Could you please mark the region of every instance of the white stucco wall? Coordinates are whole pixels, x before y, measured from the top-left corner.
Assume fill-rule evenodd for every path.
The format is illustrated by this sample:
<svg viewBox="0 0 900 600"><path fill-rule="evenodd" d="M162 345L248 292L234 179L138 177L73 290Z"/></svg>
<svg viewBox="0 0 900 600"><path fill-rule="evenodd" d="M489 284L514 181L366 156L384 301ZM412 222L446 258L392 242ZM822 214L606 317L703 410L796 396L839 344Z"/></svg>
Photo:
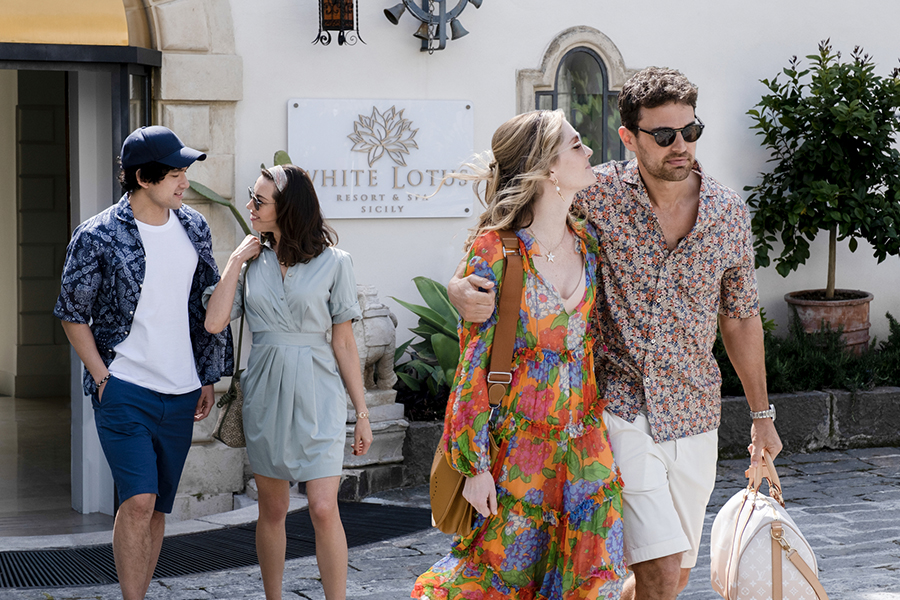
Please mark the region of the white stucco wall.
<svg viewBox="0 0 900 600"><path fill-rule="evenodd" d="M778 74L792 55L811 55L826 36L846 55L859 43L878 60L879 72L886 75L897 63L896 25L900 9L894 0L869 0L853 7L837 0L758 1L741 3L701 0L677 5L659 0L634 3L581 0L549 3L539 0L486 0L479 11L468 5L460 19L471 35L448 43L448 48L431 56L418 52L418 41L411 37L419 23L407 13L395 27L382 14L392 3L360 0L359 30L366 43L348 47L312 45L318 29L317 2L266 0L252 3L232 0L236 54L243 58L243 99L237 104L235 190L242 205L245 188L257 178L259 162L270 164L275 150L287 148L287 98L468 99L474 104L475 150L487 149L495 127L515 114L516 70L537 68L548 45L561 31L580 24L600 29L617 46L629 70L657 64L679 68L700 87L698 113L708 125L697 152L706 171L738 192L756 180L766 160L745 113L765 90L758 80ZM446 282L457 264L471 219L417 219L409 220L340 220L332 222L341 237L340 245L353 255L359 282L374 284L400 319L398 341L407 339L413 317L387 297L418 299L411 277L425 275ZM838 264L838 287L863 288L876 294L872 307L873 334L883 338L887 333L886 310L900 318L900 258L893 257L879 266L863 246L852 256L844 248ZM781 298L789 290L824 287L825 236L815 242L811 261L785 281L771 269L759 273L761 300L769 315L783 323L788 312Z"/></svg>

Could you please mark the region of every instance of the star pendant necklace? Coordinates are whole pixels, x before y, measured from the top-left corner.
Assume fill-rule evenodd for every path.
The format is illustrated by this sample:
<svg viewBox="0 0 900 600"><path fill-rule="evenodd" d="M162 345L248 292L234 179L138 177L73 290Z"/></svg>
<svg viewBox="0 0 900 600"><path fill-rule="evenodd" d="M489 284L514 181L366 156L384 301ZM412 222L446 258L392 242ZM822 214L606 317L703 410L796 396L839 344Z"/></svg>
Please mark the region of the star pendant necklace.
<svg viewBox="0 0 900 600"><path fill-rule="evenodd" d="M547 252L545 257L548 262L552 263L556 257L552 252L557 249L567 237L568 231L568 227L566 227L560 240L551 248ZM532 229L528 228L534 238L542 249L547 248L547 247L536 235Z"/></svg>

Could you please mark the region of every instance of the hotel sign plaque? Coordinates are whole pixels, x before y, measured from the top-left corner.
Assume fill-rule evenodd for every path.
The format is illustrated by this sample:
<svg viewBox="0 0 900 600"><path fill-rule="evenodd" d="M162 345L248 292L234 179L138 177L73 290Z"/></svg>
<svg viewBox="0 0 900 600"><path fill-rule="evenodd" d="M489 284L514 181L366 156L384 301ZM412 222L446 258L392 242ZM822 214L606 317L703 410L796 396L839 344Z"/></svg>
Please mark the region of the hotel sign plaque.
<svg viewBox="0 0 900 600"><path fill-rule="evenodd" d="M430 197L438 188L444 175L457 170L473 156L474 121L471 101L436 100L294 99L288 100L288 152L294 162L305 169L311 177L326 218L426 218L467 217L473 214L474 193L470 182L449 179L437 195Z"/></svg>

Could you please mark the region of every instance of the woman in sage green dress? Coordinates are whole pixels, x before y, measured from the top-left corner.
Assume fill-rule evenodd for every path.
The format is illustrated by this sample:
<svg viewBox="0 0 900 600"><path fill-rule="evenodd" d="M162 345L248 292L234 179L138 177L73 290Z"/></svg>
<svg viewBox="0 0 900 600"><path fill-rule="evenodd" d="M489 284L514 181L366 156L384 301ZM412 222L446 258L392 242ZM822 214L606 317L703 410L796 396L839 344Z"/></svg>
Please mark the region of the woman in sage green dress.
<svg viewBox="0 0 900 600"><path fill-rule="evenodd" d="M230 257L218 284L208 289L206 327L211 333L220 331L244 312L253 340L247 367L241 378L244 395L243 416L248 455L259 493L259 519L256 532L257 550L267 600L280 600L286 548L285 519L289 504L290 481L306 482L309 509L316 535L316 552L326 599L342 600L346 597L347 543L338 511L337 496L344 453L346 413L345 385L357 414L353 447L354 454L365 455L372 442L357 349L351 323L361 317L350 255L334 247L335 233L324 221L313 185L306 172L292 165L264 169L250 194L251 225L262 237L247 236ZM331 329L332 337L329 345L325 334Z"/></svg>

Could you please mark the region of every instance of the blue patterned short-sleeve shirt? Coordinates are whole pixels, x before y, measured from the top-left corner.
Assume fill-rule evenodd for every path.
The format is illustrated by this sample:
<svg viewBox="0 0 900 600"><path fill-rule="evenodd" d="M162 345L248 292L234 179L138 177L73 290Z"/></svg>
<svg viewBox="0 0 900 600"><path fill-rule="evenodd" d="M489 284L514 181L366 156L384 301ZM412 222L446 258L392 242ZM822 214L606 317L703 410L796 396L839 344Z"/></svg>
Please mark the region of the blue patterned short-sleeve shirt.
<svg viewBox="0 0 900 600"><path fill-rule="evenodd" d="M56 317L69 322L90 325L98 351L105 364L109 366L115 357L114 348L126 338L131 328L134 312L140 299L146 264L144 249L127 194L116 204L81 224L74 232L68 248L62 276L61 289L54 311ZM202 385L212 384L234 372L230 327L219 334L209 334L205 328L205 310L202 303L202 294L205 288L216 283L219 278L217 267L212 255L211 237L208 225L201 214L184 204L175 213L199 256L189 297L189 332L198 375ZM87 395L95 394L98 387L86 368L83 377L84 390Z"/></svg>
<svg viewBox="0 0 900 600"><path fill-rule="evenodd" d="M694 168L701 178L698 213L694 227L670 253L635 160L627 162L609 162L594 168L598 184L582 192L576 200L586 211L599 232L601 292L592 321L598 393L609 401L608 410L631 422L643 408L647 412L653 438L658 442L699 434L719 427L721 375L712 352L719 314L731 318L747 318L759 314L756 281L747 207L738 194L703 173L697 163Z"/></svg>

